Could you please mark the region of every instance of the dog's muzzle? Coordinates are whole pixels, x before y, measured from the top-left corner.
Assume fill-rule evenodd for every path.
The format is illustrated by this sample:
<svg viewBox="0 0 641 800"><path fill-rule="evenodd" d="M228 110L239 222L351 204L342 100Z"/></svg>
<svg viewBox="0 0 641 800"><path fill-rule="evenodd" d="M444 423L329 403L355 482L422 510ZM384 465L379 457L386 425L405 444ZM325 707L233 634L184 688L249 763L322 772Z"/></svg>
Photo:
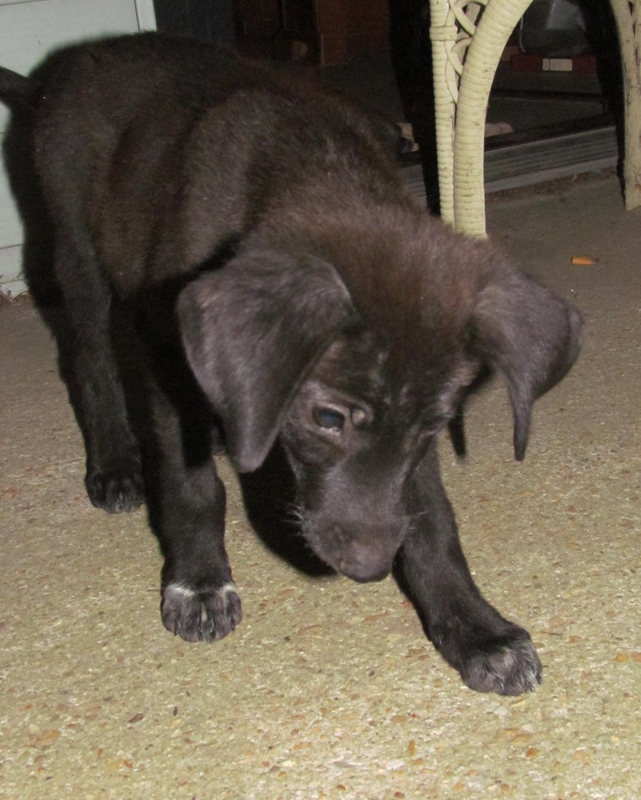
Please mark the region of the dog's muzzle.
<svg viewBox="0 0 641 800"><path fill-rule="evenodd" d="M406 519L397 519L366 523L362 522L328 520L327 518L313 519L308 518L303 521L302 532L316 554L337 572L359 583L379 581L388 576L392 570L394 559L407 531Z"/></svg>
<svg viewBox="0 0 641 800"><path fill-rule="evenodd" d="M377 542L373 544L355 541L345 546L334 561L333 565L340 573L353 580L360 583L380 581L390 574L396 549Z"/></svg>

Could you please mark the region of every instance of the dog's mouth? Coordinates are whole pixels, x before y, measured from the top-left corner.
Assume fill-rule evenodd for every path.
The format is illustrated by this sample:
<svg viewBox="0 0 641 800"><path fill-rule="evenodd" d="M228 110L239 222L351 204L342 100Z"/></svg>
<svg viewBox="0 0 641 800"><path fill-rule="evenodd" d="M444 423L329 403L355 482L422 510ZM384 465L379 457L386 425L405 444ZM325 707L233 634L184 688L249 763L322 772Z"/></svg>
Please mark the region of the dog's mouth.
<svg viewBox="0 0 641 800"><path fill-rule="evenodd" d="M335 571L357 582L362 583L381 581L391 573L394 559L403 536L394 536L393 529L387 528L384 536L378 531L379 535L348 536L341 526L334 524L322 528L303 524L303 533L314 552Z"/></svg>
<svg viewBox="0 0 641 800"><path fill-rule="evenodd" d="M378 565L374 568L353 563L340 559L338 567L338 571L343 575L359 583L377 582L383 580L390 574L392 567L392 563Z"/></svg>
<svg viewBox="0 0 641 800"><path fill-rule="evenodd" d="M356 582L361 583L377 582L385 579L390 573L392 569L392 562L387 563L363 563L359 561L351 560L339 555L329 556L324 552L319 552L314 548L314 552L330 567L336 572Z"/></svg>

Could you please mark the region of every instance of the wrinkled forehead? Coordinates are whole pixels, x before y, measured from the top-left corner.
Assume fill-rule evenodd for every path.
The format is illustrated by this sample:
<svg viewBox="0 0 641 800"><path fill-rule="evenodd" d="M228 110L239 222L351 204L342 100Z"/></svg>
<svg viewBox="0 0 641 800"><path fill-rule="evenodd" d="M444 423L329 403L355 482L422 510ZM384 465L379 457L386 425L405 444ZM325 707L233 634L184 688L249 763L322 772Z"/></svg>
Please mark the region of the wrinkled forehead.
<svg viewBox="0 0 641 800"><path fill-rule="evenodd" d="M430 353L430 342L426 340L420 353L403 353L401 359L395 351L394 346L365 327L345 332L331 343L309 377L349 396L362 399L380 410L389 409L397 412L407 421L425 416L448 414L451 398L461 386L471 382L476 371L475 365L469 363L460 349L447 348L436 346Z"/></svg>
<svg viewBox="0 0 641 800"><path fill-rule="evenodd" d="M316 365L309 377L344 393L371 398L371 400L389 400L393 389L389 374L389 349L381 339L368 329L358 326L344 332L332 341Z"/></svg>

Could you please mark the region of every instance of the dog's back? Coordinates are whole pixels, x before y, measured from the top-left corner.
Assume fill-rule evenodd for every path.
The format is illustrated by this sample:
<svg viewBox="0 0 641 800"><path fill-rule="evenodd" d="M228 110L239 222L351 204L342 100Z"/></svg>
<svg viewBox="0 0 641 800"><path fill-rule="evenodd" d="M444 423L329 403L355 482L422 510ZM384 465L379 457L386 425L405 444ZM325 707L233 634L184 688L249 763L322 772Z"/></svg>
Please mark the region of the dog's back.
<svg viewBox="0 0 641 800"><path fill-rule="evenodd" d="M380 202L408 202L395 170L391 140L385 141L385 130L356 109L279 71L239 60L232 52L189 41L150 34L136 37L122 37L60 50L30 76L36 168L46 197L67 198L58 225L66 228L88 220L92 244L120 290L127 292L149 278L145 265L152 258L154 282L190 269L242 234L272 207L315 207L318 213Z"/></svg>

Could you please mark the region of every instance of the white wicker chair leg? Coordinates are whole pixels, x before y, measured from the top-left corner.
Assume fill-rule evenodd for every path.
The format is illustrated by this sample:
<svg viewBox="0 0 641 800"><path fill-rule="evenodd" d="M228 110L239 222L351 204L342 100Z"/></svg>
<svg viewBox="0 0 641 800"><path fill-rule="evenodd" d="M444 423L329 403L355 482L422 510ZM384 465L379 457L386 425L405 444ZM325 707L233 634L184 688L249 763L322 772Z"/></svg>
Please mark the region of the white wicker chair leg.
<svg viewBox="0 0 641 800"><path fill-rule="evenodd" d="M442 218L460 232L478 236L486 236L484 181L484 130L489 93L502 52L512 31L533 0L430 0L432 22L430 32L433 48L437 144ZM618 31L623 67L625 99L625 152L624 175L626 208L631 209L641 205L641 0L611 0ZM485 6L477 26L475 22L481 5Z"/></svg>
<svg viewBox="0 0 641 800"><path fill-rule="evenodd" d="M430 0L431 24L429 33L432 44L435 104L435 116L437 148L440 209L442 219L450 224L454 224L453 181L453 140L454 134L455 100L448 86L448 73L454 72L448 58L459 32L458 27L447 20L451 14L448 0Z"/></svg>
<svg viewBox="0 0 641 800"><path fill-rule="evenodd" d="M489 0L474 31L466 56L460 82L454 141L454 218L456 231L483 237L486 233L484 181L483 169L484 155L484 132L487 107L491 87L502 52L513 29L530 4L532 0Z"/></svg>
<svg viewBox="0 0 641 800"><path fill-rule="evenodd" d="M625 112L624 188L626 209L630 210L641 205L641 82L639 57L641 52L641 3L637 0L610 0L617 26L622 61L624 86Z"/></svg>

